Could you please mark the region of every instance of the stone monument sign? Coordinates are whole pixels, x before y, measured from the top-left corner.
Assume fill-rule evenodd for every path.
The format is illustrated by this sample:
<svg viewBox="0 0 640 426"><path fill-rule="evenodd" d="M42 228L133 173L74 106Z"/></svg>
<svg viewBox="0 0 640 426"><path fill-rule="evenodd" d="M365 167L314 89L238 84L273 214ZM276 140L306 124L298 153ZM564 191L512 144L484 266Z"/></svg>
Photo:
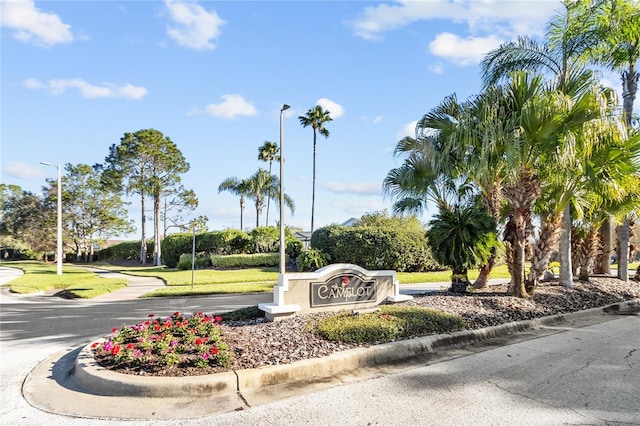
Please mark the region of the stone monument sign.
<svg viewBox="0 0 640 426"><path fill-rule="evenodd" d="M368 271L356 265L350 264L332 264L313 272L280 274L278 283L274 288L274 296L273 303L262 303L258 307L265 312L267 318L272 321L282 319L299 313L301 314L352 309L356 310L372 308L384 303L408 300L411 296L400 295L395 271L391 270Z"/></svg>

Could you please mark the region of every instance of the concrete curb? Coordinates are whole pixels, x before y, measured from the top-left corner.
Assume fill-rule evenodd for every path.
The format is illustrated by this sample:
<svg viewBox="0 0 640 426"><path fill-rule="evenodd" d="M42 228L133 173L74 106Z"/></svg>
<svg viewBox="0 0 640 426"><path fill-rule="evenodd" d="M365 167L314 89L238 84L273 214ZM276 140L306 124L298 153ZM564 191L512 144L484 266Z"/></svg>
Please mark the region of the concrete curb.
<svg viewBox="0 0 640 426"><path fill-rule="evenodd" d="M490 339L561 324L565 322L608 313L619 313L640 308L640 298L596 308L493 326L477 330L470 330L387 343L338 352L326 357L303 360L288 364L199 376L179 377L157 377L128 375L111 371L99 366L94 360L89 344L82 349L75 360L72 375L73 380L78 387L95 395L145 397L173 397L223 395L227 396L247 393L277 385L316 382L351 373L354 369L406 362L426 354L432 354L447 348L455 348Z"/></svg>

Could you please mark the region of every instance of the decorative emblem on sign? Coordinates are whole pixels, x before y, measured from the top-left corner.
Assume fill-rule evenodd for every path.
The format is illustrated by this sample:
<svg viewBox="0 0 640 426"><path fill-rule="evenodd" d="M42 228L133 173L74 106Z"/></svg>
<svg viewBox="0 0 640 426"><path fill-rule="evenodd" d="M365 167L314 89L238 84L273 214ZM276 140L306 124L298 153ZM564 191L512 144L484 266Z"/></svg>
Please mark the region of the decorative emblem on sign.
<svg viewBox="0 0 640 426"><path fill-rule="evenodd" d="M375 281L364 281L356 275L347 274L332 277L324 283L311 283L311 307L320 306L363 303L375 301L377 296Z"/></svg>

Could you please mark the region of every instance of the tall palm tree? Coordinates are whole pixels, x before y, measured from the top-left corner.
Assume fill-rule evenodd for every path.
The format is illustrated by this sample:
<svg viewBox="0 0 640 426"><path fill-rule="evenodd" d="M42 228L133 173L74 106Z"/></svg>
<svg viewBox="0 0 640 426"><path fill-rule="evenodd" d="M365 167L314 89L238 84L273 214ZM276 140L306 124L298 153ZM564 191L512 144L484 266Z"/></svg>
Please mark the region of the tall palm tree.
<svg viewBox="0 0 640 426"><path fill-rule="evenodd" d="M243 179L241 180L235 177L225 179L219 186L218 189L218 193L225 191L231 192L232 194L240 196L240 230L244 230L243 221L243 215L245 207L245 198L249 193L249 183L247 179Z"/></svg>
<svg viewBox="0 0 640 426"><path fill-rule="evenodd" d="M585 69L585 55L593 45L596 35L593 24L593 16L584 14L582 5L577 2L563 0L564 11L553 18L548 27L545 42L541 44L530 38L520 36L516 41L506 43L488 53L482 62L484 85L490 85L508 77L512 72L521 70L543 72L552 77L553 87L566 94L574 94L582 89L584 85L591 77L591 73ZM572 286L570 231L570 209L567 203L563 216L563 232L560 242L560 258L561 262L560 283L568 287Z"/></svg>
<svg viewBox="0 0 640 426"><path fill-rule="evenodd" d="M265 141L263 145L258 148L259 152L258 159L259 160L269 163L269 174L272 175L272 164L274 160L280 161L279 152L279 148L277 144L269 141ZM269 226L269 219L270 201L271 197L268 197L267 202L266 222L266 226Z"/></svg>
<svg viewBox="0 0 640 426"><path fill-rule="evenodd" d="M278 177L269 173L265 170L260 168L254 175L246 179L247 185L247 191L246 196L254 201L254 204L256 208L256 227L259 227L259 220L262 213L262 209L264 205L265 198L274 198L279 206L280 192L279 188L280 186ZM290 209L292 215L296 209L293 201L286 193L283 198L286 206Z"/></svg>
<svg viewBox="0 0 640 426"><path fill-rule="evenodd" d="M595 62L605 66L611 70L620 72L622 82L623 112L627 127L631 128L633 113L633 105L636 97L640 75L636 68L640 55L640 3L625 0L604 0L596 3L596 25L599 43L597 47L591 51L591 55ZM630 229L628 215L618 229L618 245L620 253L617 257L618 265L618 278L628 281L628 268ZM609 261L611 250L611 242L607 246L600 266L609 270Z"/></svg>
<svg viewBox="0 0 640 426"><path fill-rule="evenodd" d="M315 193L316 171L316 150L317 134L319 133L327 139L329 136L329 131L323 125L333 120L330 116L330 112L323 109L320 105L317 105L307 111L306 115L298 117L302 126L305 127L311 126L313 130L313 171L312 198L311 221L311 234L313 234L314 228Z"/></svg>

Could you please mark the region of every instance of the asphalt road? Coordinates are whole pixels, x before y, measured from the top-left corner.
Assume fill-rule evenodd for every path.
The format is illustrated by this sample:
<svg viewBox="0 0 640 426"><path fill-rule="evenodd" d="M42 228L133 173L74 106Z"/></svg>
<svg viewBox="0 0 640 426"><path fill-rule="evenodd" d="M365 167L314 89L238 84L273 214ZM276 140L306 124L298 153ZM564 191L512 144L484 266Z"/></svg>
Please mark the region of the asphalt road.
<svg viewBox="0 0 640 426"><path fill-rule="evenodd" d="M391 369L372 378L330 387L310 393L304 390L286 389L265 399L264 403L241 411L186 420L126 422L127 425L400 425L537 425L583 424L592 425L640 425L640 316L602 316L476 347L453 355L449 360L398 370ZM143 299L128 301L103 301L62 300L48 296L14 296L1 293L0 298L0 425L120 425L121 421L105 419L80 419L45 413L28 405L21 395L22 382L33 368L51 355L72 350L109 331L114 327L139 321L151 313L162 315L177 311L222 312L271 300L271 294L168 299Z"/></svg>

